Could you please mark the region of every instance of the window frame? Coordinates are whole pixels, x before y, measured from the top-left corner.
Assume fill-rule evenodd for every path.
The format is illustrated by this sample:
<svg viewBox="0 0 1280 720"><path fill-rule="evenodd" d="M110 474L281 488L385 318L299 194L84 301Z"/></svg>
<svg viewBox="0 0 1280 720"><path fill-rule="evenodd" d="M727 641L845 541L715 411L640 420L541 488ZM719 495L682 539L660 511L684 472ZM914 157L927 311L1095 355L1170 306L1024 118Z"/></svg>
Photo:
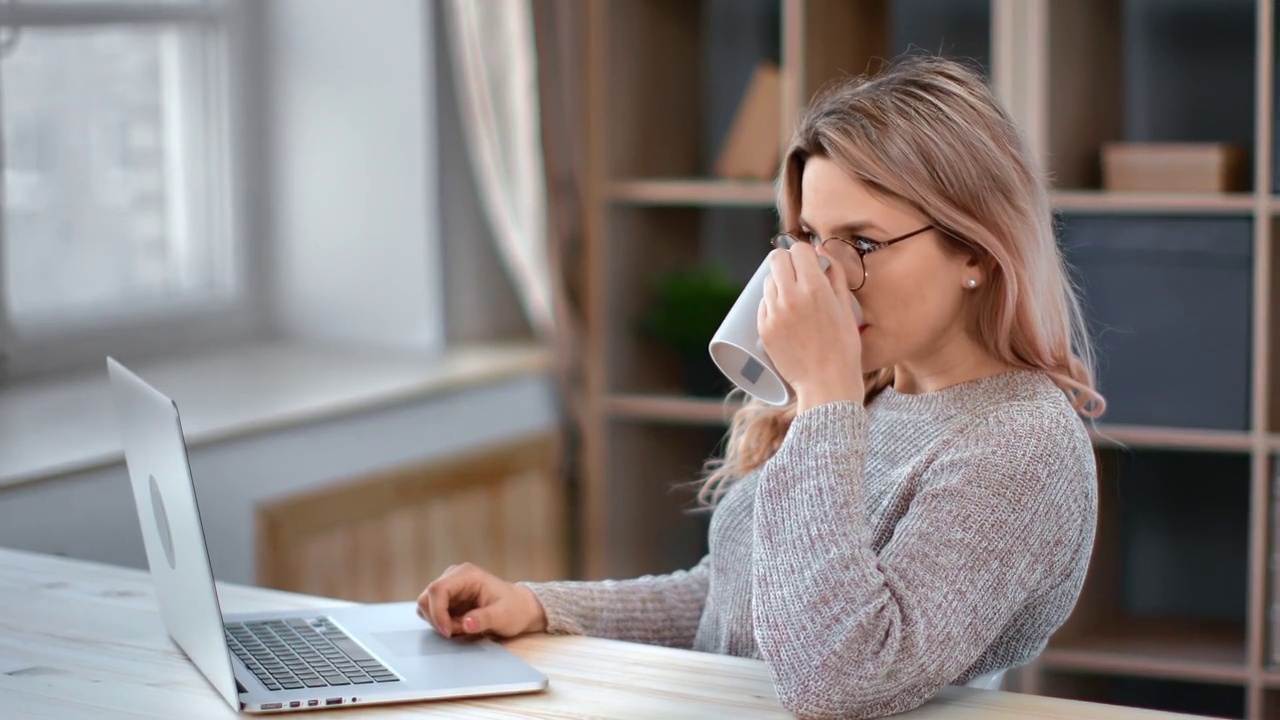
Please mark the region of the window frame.
<svg viewBox="0 0 1280 720"><path fill-rule="evenodd" d="M250 30L253 0L214 0L197 3L68 1L39 6L18 0L0 0L0 43L16 30L117 25L130 27L201 26L220 31L215 42L197 44L206 61L194 64L181 63L179 73L205 72L196 105L184 102L180 109L188 121L193 114L203 115L202 142L191 149L211 156L204 159L211 172L197 179L201 187L182 196L198 193L215 198L201 204L210 211L206 226L227 244L231 285L225 298L203 299L58 321L42 327L14 328L5 304L3 254L0 250L0 382L71 370L99 368L106 355L131 360L245 340L265 334L264 289L260 270L263 250L249 240L254 189L249 183L264 173L252 165L262 162L260 154L247 147L246 125L256 124L247 111L258 103L248 101L247 93L253 92L250 70L257 57ZM4 222L0 215L0 248L4 242ZM206 112L211 104L222 105L218 112Z"/></svg>

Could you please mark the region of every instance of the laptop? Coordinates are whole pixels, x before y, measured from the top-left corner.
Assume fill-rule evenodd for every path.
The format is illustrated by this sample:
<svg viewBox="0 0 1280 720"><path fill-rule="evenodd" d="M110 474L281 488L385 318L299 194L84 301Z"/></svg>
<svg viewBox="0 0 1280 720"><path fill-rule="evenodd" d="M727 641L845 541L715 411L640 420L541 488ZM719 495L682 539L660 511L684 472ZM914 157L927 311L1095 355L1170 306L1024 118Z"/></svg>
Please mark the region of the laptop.
<svg viewBox="0 0 1280 720"><path fill-rule="evenodd" d="M541 691L549 685L546 676L495 642L486 638L445 638L418 615L415 601L339 606L324 609L224 615L221 610L204 534L177 405L113 358L107 358L108 372L123 439L125 456L151 574L166 631L234 710L257 713L284 712L360 705Z"/></svg>

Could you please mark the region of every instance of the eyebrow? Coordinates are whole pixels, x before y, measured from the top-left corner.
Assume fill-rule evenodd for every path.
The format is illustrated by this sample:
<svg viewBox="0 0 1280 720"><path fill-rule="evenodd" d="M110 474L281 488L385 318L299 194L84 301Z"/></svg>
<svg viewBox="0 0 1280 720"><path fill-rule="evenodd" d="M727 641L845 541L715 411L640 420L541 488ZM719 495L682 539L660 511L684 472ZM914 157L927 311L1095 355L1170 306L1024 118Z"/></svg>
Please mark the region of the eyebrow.
<svg viewBox="0 0 1280 720"><path fill-rule="evenodd" d="M832 236L844 236L862 233L868 231L875 231L881 234L885 234L885 231L877 225L869 221L848 221L838 226L833 229ZM802 228L811 229L812 225L801 216L799 223Z"/></svg>

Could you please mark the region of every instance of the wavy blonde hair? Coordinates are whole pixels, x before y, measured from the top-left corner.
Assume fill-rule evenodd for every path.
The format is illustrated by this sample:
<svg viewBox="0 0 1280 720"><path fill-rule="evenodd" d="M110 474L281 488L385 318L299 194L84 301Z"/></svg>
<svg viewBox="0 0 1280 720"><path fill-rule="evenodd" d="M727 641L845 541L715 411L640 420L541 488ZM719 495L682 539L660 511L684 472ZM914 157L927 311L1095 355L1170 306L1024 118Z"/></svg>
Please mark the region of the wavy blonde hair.
<svg viewBox="0 0 1280 720"><path fill-rule="evenodd" d="M960 62L931 56L911 56L896 61L878 74L849 78L826 88L811 104L799 122L783 163L778 183L777 204L783 230L798 232L803 170L808 157L827 158L883 196L904 201L930 219L956 251L974 253L984 265L988 279L975 294L978 338L995 357L1014 367L1044 371L1067 394L1077 412L1094 419L1105 410L1105 401L1093 386L1093 355L1078 299L1057 246L1048 186L1026 149L1022 135L979 74ZM795 415L795 404L777 408L754 400L734 413L723 458L708 460L697 498L706 506L715 503L731 481L759 467L778 450ZM865 374L867 401L893 382L893 368L887 367Z"/></svg>

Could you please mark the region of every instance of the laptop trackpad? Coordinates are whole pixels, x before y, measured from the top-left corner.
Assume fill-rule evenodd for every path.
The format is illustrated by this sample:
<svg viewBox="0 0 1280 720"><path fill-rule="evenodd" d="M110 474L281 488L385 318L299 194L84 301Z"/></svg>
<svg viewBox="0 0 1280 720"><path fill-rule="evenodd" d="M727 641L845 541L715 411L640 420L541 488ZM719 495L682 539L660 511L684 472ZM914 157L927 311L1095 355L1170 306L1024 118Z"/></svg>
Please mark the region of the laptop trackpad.
<svg viewBox="0 0 1280 720"><path fill-rule="evenodd" d="M394 654L400 657L418 657L441 654L451 654L483 651L485 647L476 640L463 638L457 639L448 639L441 636L433 630L426 629L372 633L372 637Z"/></svg>

